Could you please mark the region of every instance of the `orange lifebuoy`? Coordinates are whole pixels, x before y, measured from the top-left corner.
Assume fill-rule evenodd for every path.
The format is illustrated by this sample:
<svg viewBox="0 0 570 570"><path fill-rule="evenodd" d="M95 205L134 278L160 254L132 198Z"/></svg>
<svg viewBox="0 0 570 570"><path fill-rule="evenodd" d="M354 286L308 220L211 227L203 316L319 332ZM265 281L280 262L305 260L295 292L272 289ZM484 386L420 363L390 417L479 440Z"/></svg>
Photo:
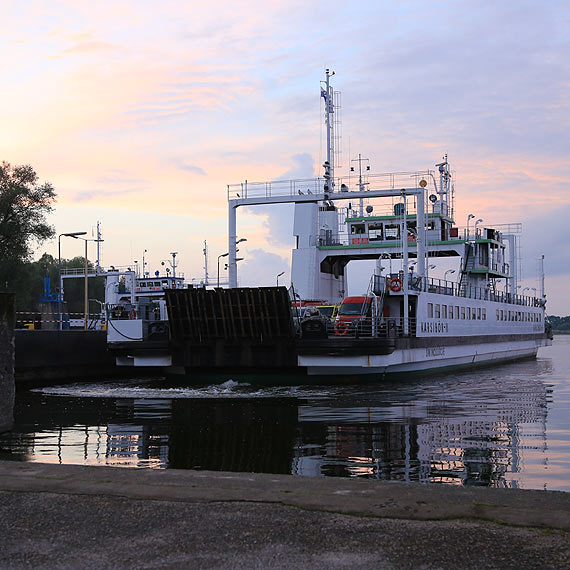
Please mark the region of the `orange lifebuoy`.
<svg viewBox="0 0 570 570"><path fill-rule="evenodd" d="M340 321L335 324L334 331L335 329L335 335L340 336L346 335L348 331L348 324L344 321Z"/></svg>
<svg viewBox="0 0 570 570"><path fill-rule="evenodd" d="M137 313L136 309L133 308L129 313L129 319L133 320L137 318Z"/></svg>
<svg viewBox="0 0 570 570"><path fill-rule="evenodd" d="M401 279L397 278L392 278L389 283L389 287L392 292L399 292L402 288L402 283Z"/></svg>

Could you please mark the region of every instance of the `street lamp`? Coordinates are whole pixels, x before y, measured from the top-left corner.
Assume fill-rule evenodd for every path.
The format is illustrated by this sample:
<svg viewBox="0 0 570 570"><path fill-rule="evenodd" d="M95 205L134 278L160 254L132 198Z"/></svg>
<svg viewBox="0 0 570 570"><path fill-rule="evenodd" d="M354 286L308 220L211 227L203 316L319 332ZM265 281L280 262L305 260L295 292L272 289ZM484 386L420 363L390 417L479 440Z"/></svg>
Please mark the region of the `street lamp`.
<svg viewBox="0 0 570 570"><path fill-rule="evenodd" d="M219 289L220 285L220 258L225 257L229 255L229 252L225 252L227 253L220 254L217 258L217 286Z"/></svg>
<svg viewBox="0 0 570 570"><path fill-rule="evenodd" d="M483 219L479 218L475 223L475 227L474 231L475 233L475 237L477 237L477 225L482 222L483 222Z"/></svg>
<svg viewBox="0 0 570 570"><path fill-rule="evenodd" d="M276 276L276 285L279 286L279 277L283 275L284 275L285 272L284 271L280 273Z"/></svg>
<svg viewBox="0 0 570 570"><path fill-rule="evenodd" d="M448 269L450 270L446 270L444 274L444 281L447 281L447 274L454 274L455 272L455 270L453 269Z"/></svg>
<svg viewBox="0 0 570 570"><path fill-rule="evenodd" d="M88 316L89 312L88 295L88 255L87 246L88 242L95 242L99 243L105 241L101 239L94 239L76 238L78 239L82 239L85 243L84 273L84 330L88 330Z"/></svg>
<svg viewBox="0 0 570 570"><path fill-rule="evenodd" d="M87 232L72 232L66 233L59 234L58 239L58 277L59 283L58 298L59 320L58 326L58 330L62 330L62 306L63 299L62 288L61 265L61 237L71 237L74 239L78 239L78 236L87 234Z"/></svg>
<svg viewBox="0 0 570 570"><path fill-rule="evenodd" d="M467 218L467 240L469 240L469 223L472 218L475 218L475 215L473 214L469 214Z"/></svg>

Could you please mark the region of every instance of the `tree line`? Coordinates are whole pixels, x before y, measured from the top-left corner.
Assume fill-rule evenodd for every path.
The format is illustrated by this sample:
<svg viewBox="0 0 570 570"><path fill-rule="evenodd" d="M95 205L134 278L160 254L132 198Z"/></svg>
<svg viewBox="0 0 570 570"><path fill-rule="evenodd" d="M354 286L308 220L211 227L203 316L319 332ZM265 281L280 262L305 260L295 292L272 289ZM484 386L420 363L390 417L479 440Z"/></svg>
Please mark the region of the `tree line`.
<svg viewBox="0 0 570 570"><path fill-rule="evenodd" d="M555 333L570 334L570 316L566 316L562 317L558 316L549 316L548 318L552 325L553 331Z"/></svg>
<svg viewBox="0 0 570 570"><path fill-rule="evenodd" d="M37 261L31 261L33 251L44 241L55 237L55 229L47 221L47 215L51 213L56 199L56 194L52 185L48 182L41 183L35 170L29 165L14 166L3 161L0 167L0 291L14 292L16 296L16 311L31 312L37 310L38 302L47 295L56 298L59 279L59 260L46 253ZM67 278L65 282L65 299L70 313L83 311L84 295L84 280L80 278ZM104 301L104 277L89 278L89 298ZM85 259L81 257L61 260L61 269L74 268L84 268ZM98 312L98 308L91 305L90 312Z"/></svg>

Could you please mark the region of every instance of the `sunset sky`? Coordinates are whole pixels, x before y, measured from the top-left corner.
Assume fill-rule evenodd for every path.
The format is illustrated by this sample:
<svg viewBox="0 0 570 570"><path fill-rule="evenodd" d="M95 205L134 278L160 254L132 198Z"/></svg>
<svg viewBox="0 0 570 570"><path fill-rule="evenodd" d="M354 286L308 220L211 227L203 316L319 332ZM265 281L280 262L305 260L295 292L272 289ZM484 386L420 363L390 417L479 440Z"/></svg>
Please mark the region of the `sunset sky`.
<svg viewBox="0 0 570 570"><path fill-rule="evenodd" d="M59 195L52 220L57 232L90 231L100 220L104 234L103 265L125 265L141 259L144 248L151 273L171 251L179 251L180 268L188 278L203 276L203 240L207 240L210 253L210 277L215 277L217 256L227 250L227 183L320 176L325 147L319 88L326 66L335 71L334 88L342 92L343 165L360 153L369 158L372 172L432 169L446 151L456 175L457 225L464 225L469 212L492 223L523 222L523 286L536 287L536 258L545 253L549 313L569 315L570 255L566 227L570 221L570 4L566 1L379 1L354 3L310 0L217 2L148 1L4 1L0 29L1 56L0 159L15 164L31 163L42 180L51 182ZM280 271L287 271L281 283L288 283L292 231L290 214L251 209L238 215L238 236L249 239L240 249L242 285L271 285ZM61 251L65 258L83 254L83 243L64 238ZM57 255L57 239L37 249Z"/></svg>

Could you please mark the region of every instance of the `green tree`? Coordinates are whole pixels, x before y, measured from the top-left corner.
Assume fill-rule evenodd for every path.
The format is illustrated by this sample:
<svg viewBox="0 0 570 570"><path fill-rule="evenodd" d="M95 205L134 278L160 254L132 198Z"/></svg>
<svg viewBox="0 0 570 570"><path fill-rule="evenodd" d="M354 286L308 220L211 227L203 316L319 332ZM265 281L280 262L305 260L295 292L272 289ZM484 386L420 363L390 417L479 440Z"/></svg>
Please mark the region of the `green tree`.
<svg viewBox="0 0 570 570"><path fill-rule="evenodd" d="M47 223L46 216L53 210L52 205L57 196L51 183L40 184L38 176L30 165L14 166L4 161L0 167L0 289L18 291L18 286L26 276L25 262L30 259L34 245L55 236L55 229Z"/></svg>
<svg viewBox="0 0 570 570"><path fill-rule="evenodd" d="M37 261L23 263L19 275L16 303L16 310L22 312L36 312L39 300L47 295L55 296L57 292L59 270L58 259L49 254L45 253ZM68 278L64 280L64 299L67 303L67 310L71 313L82 313L84 306L84 281L83 277L84 257L80 256L71 259L61 259L62 270L69 269L80 269L78 278ZM101 277L89 278L89 299L96 299L104 302L105 277ZM89 313L98 313L100 308L97 303L89 302ZM88 269L91 274L94 269L94 264L88 261Z"/></svg>

